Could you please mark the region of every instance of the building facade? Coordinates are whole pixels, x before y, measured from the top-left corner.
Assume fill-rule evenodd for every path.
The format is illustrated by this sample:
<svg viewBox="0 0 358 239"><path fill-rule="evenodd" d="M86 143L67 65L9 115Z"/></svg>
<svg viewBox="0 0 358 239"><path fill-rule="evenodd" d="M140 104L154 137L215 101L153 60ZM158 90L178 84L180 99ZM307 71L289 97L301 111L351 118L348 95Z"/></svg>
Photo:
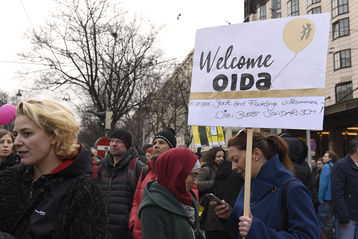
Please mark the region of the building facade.
<svg viewBox="0 0 358 239"><path fill-rule="evenodd" d="M329 44L327 54L325 109L323 131L311 131L311 138L315 140L317 146L315 152L317 157L321 157L325 151L330 150L334 151L342 158L348 151L347 147L349 140L358 135L358 46L358 7L357 0L245 0L245 22L251 21L264 20L275 18L324 13L331 13L331 21L329 34ZM294 133L305 137L305 132L294 131Z"/></svg>

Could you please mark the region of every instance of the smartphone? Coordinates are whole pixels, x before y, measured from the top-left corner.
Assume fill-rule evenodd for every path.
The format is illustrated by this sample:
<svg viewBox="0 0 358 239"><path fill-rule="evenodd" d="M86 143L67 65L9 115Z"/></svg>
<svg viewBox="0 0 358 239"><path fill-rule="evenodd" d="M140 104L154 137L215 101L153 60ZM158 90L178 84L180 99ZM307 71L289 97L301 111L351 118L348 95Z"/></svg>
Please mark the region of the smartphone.
<svg viewBox="0 0 358 239"><path fill-rule="evenodd" d="M218 205L222 205L223 203L218 197L211 193L208 193L204 195L208 197L210 201L216 201Z"/></svg>

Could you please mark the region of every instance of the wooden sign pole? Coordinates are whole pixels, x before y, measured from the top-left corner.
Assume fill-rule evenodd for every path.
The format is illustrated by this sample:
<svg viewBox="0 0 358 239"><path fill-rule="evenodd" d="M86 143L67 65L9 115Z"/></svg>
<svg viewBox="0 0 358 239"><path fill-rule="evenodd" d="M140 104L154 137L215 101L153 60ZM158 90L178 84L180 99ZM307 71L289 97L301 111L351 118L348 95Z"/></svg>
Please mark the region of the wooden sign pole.
<svg viewBox="0 0 358 239"><path fill-rule="evenodd" d="M252 153L253 133L253 129L251 128L247 128L247 138L246 145L247 143L246 152L246 158L245 173L245 177L244 206L244 216L250 217L250 202L251 182L251 171L252 157Z"/></svg>

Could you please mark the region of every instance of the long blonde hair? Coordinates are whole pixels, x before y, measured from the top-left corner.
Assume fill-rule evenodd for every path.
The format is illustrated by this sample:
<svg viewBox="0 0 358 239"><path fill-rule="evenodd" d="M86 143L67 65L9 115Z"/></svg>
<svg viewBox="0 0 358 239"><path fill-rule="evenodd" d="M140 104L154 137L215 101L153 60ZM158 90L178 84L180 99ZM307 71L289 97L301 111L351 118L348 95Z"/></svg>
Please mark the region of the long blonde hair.
<svg viewBox="0 0 358 239"><path fill-rule="evenodd" d="M70 110L59 103L51 100L26 100L20 102L17 107L16 112L17 116L20 115L24 115L30 119L38 126L46 132L47 134L55 136L56 139L55 150L56 155L62 159L70 158L76 155L80 146L77 143L77 137L79 130L79 126L75 119L74 114Z"/></svg>

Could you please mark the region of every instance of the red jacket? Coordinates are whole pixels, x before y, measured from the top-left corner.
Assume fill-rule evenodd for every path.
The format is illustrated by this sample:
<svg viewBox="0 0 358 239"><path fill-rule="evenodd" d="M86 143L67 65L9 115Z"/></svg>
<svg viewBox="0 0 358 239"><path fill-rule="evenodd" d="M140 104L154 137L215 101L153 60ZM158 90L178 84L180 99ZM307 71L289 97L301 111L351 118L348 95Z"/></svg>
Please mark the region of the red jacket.
<svg viewBox="0 0 358 239"><path fill-rule="evenodd" d="M138 209L143 196L144 186L145 188L146 183L153 180L157 178L157 177L156 173L152 169L148 171L148 172L144 179L142 181L142 178L143 168L139 179L137 185L135 193L133 198L133 202L129 220L129 229L132 231L134 239L143 239L140 220L138 217Z"/></svg>

